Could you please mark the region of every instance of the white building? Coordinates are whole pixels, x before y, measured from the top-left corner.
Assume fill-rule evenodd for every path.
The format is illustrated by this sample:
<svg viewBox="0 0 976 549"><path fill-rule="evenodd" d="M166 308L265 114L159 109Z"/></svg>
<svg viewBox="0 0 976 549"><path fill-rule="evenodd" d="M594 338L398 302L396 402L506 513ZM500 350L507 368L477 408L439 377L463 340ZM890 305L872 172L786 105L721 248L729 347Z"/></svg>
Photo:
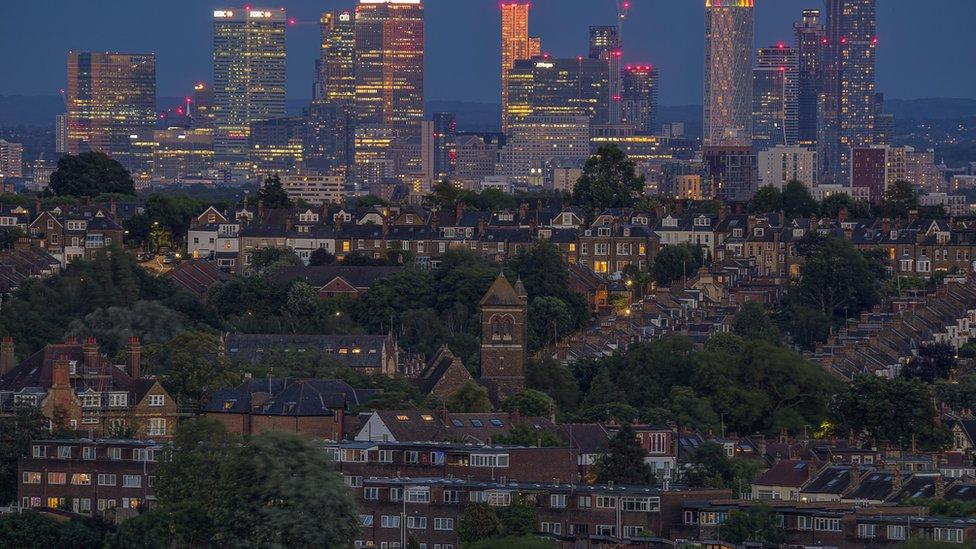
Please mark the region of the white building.
<svg viewBox="0 0 976 549"><path fill-rule="evenodd" d="M509 125L510 137L500 154L496 174L510 177L514 182L527 183L541 186L544 180L546 164L553 160L566 161L584 161L590 157L590 135L589 118L585 116L530 116Z"/></svg>
<svg viewBox="0 0 976 549"><path fill-rule="evenodd" d="M281 177L282 186L291 200L302 200L310 205L317 206L327 203L332 204L341 204L344 196L345 182L343 176L297 175L285 175Z"/></svg>
<svg viewBox="0 0 976 549"><path fill-rule="evenodd" d="M760 186L772 186L781 189L789 182L795 180L804 184L809 190L817 185L817 154L815 148L778 146L773 148L761 151L758 155L758 173Z"/></svg>
<svg viewBox="0 0 976 549"><path fill-rule="evenodd" d="M962 216L970 214L970 207L964 195L956 195L944 193L930 193L919 196L919 204L923 206L942 206L948 216Z"/></svg>
<svg viewBox="0 0 976 549"><path fill-rule="evenodd" d="M7 178L19 178L23 177L22 151L22 145L19 143L13 143L0 139L0 180Z"/></svg>

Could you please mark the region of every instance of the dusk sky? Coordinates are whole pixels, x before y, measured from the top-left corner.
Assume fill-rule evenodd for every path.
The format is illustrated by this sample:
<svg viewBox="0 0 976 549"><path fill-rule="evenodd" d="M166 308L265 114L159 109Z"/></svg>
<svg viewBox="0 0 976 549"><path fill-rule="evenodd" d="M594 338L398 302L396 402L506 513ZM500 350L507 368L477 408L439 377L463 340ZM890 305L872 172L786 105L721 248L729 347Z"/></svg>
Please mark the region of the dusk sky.
<svg viewBox="0 0 976 549"><path fill-rule="evenodd" d="M237 4L210 0L4 0L0 13L0 43L4 52L0 59L0 94L54 95L65 83L65 60L68 49L156 52L159 96L185 95L196 81L211 81L211 14L213 7L233 7ZM972 40L976 9L975 0L879 0L878 88L892 98L951 97L976 98L976 41ZM499 23L498 0L425 0L427 31L427 98L495 102L499 94ZM661 69L660 103L670 105L701 103L703 4L702 0L634 0L625 36L625 62L653 63ZM541 36L544 50L558 57L585 54L587 25L612 23L614 16L614 0L534 0L531 34ZM282 0L265 4L253 2L254 7L283 7L301 23L290 28L288 38L288 96L292 99L309 98L318 37L317 16L324 10L355 7L355 0ZM791 24L805 7L823 7L819 0L757 0L756 26L757 46L792 40Z"/></svg>

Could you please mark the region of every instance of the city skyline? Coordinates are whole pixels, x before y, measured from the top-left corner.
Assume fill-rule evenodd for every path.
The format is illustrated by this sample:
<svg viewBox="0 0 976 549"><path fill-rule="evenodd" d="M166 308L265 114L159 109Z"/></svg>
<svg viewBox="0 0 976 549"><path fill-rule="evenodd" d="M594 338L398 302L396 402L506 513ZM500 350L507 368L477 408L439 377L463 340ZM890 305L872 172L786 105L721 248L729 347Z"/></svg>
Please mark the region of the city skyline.
<svg viewBox="0 0 976 549"><path fill-rule="evenodd" d="M63 9L51 11L45 6L22 5L9 8L12 16L0 23L0 29L9 40L28 39L29 21L43 17L54 31L42 47L0 62L6 73L22 75L0 85L0 95L54 95L64 84L64 52L68 50L155 53L158 61L158 88L160 96L186 95L197 81L208 81L212 72L208 45L212 41L209 9L230 5L224 2L179 0L162 5L143 5L123 10L120 2L108 1L102 10L82 10L58 0ZM878 89L891 98L949 97L976 97L976 75L954 69L951 58L935 55L941 49L971 47L961 40L965 22L976 15L976 5L962 0L940 0L942 11L920 12L903 3L883 2L879 7ZM464 100L498 104L501 84L497 68L501 45L498 35L499 10L497 1L479 0L462 3L427 0L427 99ZM661 70L660 103L665 105L698 104L700 100L704 3L688 2L676 6L655 0L636 0L630 13L623 62L650 64ZM542 38L544 50L558 57L586 55L588 26L612 23L616 7L614 1L550 0L538 0L533 6L529 33ZM272 3L284 7L297 24L288 28L288 99L310 99L319 42L318 20L323 11L355 8L355 1L311 2L290 0ZM804 7L824 9L823 2L790 0L771 2L756 2L756 48L782 41L792 43L792 25ZM139 26L132 22L161 20L166 24Z"/></svg>

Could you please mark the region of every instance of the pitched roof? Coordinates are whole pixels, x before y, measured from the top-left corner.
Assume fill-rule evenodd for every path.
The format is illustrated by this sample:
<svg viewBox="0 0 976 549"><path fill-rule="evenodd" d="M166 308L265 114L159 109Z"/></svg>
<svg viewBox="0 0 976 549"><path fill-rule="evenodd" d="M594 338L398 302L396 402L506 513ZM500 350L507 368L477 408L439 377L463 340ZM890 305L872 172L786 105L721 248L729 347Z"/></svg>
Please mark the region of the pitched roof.
<svg viewBox="0 0 976 549"><path fill-rule="evenodd" d="M251 413L259 415L311 416L331 416L334 410L345 409L362 404L372 391L358 391L340 380L301 379L279 378L248 379L237 387L217 389L204 406L204 411L210 413ZM255 398L255 394L263 394L261 398Z"/></svg>
<svg viewBox="0 0 976 549"><path fill-rule="evenodd" d="M489 413L439 413L432 410L377 410L373 411L383 422L390 431L394 440L401 442L446 441L473 441L485 443L498 435L507 435L514 426L524 424L536 429L555 430L556 426L547 419L539 417L527 417L514 413L495 412Z"/></svg>
<svg viewBox="0 0 976 549"><path fill-rule="evenodd" d="M266 334L252 334L232 333L225 336L224 345L228 357L253 363L261 362L268 355L276 352L295 353L316 352L330 357L351 368L358 369L381 369L384 350L390 340L388 335Z"/></svg>
<svg viewBox="0 0 976 549"><path fill-rule="evenodd" d="M484 296L480 302L481 306L489 305L490 306L521 306L522 302L515 289L508 281L504 274L500 273Z"/></svg>
<svg viewBox="0 0 976 549"><path fill-rule="evenodd" d="M785 460L778 463L755 479L753 484L758 485L767 486L800 487L810 478L812 468L810 463L800 460Z"/></svg>
<svg viewBox="0 0 976 549"><path fill-rule="evenodd" d="M303 280L315 287L322 287L337 278L341 278L355 288L368 288L377 280L404 270L403 266L359 266L330 265L326 266L302 266L286 267L275 271L270 277L272 281L281 284L289 283L295 280Z"/></svg>
<svg viewBox="0 0 976 549"><path fill-rule="evenodd" d="M179 287L199 297L204 297L212 286L229 280L230 276L221 270L214 264L208 261L199 259L191 259L181 263L164 275Z"/></svg>

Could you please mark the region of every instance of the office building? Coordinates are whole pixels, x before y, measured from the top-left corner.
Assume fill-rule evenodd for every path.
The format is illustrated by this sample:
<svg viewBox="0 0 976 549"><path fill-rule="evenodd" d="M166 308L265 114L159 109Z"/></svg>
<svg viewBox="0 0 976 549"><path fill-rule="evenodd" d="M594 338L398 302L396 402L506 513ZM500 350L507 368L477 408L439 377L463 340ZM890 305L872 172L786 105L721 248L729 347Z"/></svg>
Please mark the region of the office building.
<svg viewBox="0 0 976 549"><path fill-rule="evenodd" d="M850 169L851 176L850 187L866 189L870 200L874 202L882 201L887 190L898 181L910 182L915 190L931 193L945 192L947 188L946 182L935 163L933 150L917 150L910 146L896 147L877 145L870 147L856 148L851 152L852 159Z"/></svg>
<svg viewBox="0 0 976 549"><path fill-rule="evenodd" d="M200 180L208 177L213 165L213 130L208 128L187 129L183 128L171 128L162 130L155 130L151 181L156 184L181 184L189 180Z"/></svg>
<svg viewBox="0 0 976 549"><path fill-rule="evenodd" d="M851 165L852 149L869 147L874 143L875 101L876 19L876 0L827 0L824 70L824 84L818 133L818 153L823 180L832 179L840 182L849 181Z"/></svg>
<svg viewBox="0 0 976 549"><path fill-rule="evenodd" d="M501 40L502 48L501 71L502 132L507 131L508 117L508 85L509 71L513 68L516 61L528 59L541 55L541 43L539 38L529 37L529 12L531 5L525 2L504 2L500 3L501 13Z"/></svg>
<svg viewBox="0 0 976 549"><path fill-rule="evenodd" d="M496 175L506 176L515 182L539 186L543 185L547 163L554 160L567 161L586 160L590 155L590 129L589 118L585 116L531 116L509 124L509 140L501 150Z"/></svg>
<svg viewBox="0 0 976 549"><path fill-rule="evenodd" d="M499 149L497 141L492 141L478 135L459 135L456 140L457 159L453 179L459 183L461 187L470 190L475 189L485 177L494 176L498 159Z"/></svg>
<svg viewBox="0 0 976 549"><path fill-rule="evenodd" d="M609 77L607 91L607 110L608 116L607 121L612 124L619 123L621 119L622 81L621 65L622 57L622 45L619 26L614 25L602 25L589 27L589 58L601 60L607 63Z"/></svg>
<svg viewBox="0 0 976 549"><path fill-rule="evenodd" d="M356 182L367 185L381 183L396 176L397 157L402 135L398 128L390 125L379 125L358 124L355 130L355 140L354 144L355 158Z"/></svg>
<svg viewBox="0 0 976 549"><path fill-rule="evenodd" d="M99 151L112 156L132 172L142 172L148 169L148 152L133 142L141 136L150 135L155 125L156 79L155 56L151 54L139 54L88 52L68 52L67 115L67 152L73 155L88 151Z"/></svg>
<svg viewBox="0 0 976 549"><path fill-rule="evenodd" d="M0 180L14 178L19 178L23 177L23 163L22 159L23 153L23 149L22 144L9 142L0 138Z"/></svg>
<svg viewBox="0 0 976 549"><path fill-rule="evenodd" d="M285 35L286 15L283 9L254 8L246 6L239 8L213 10L214 126L215 162L228 178L240 179L247 176L251 127L254 123L285 115Z"/></svg>
<svg viewBox="0 0 976 549"><path fill-rule="evenodd" d="M355 71L357 116L360 124L388 125L403 133L418 136L424 113L424 9L420 0L361 0L355 12L355 44L356 56Z"/></svg>
<svg viewBox="0 0 976 549"><path fill-rule="evenodd" d="M629 65L624 68L622 75L621 106L621 122L633 126L638 130L650 132L656 130L656 121L659 83L658 69L650 65Z"/></svg>
<svg viewBox="0 0 976 549"><path fill-rule="evenodd" d="M798 144L808 146L817 142L818 107L819 96L823 87L823 61L826 48L824 27L820 22L821 11L817 9L807 9L802 12L802 20L794 23L795 45L798 56Z"/></svg>
<svg viewBox="0 0 976 549"><path fill-rule="evenodd" d="M508 90L508 127L511 134L511 126L528 117L535 116L586 116L594 123L605 123L608 117L606 96L609 83L608 65L603 61L579 57L570 59L539 58L528 60L517 61L509 73Z"/></svg>
<svg viewBox="0 0 976 549"><path fill-rule="evenodd" d="M758 151L758 168L759 186L771 186L781 189L788 183L795 180L804 184L809 190L818 184L818 177L816 150L812 147L803 147L775 146L777 147Z"/></svg>
<svg viewBox="0 0 976 549"><path fill-rule="evenodd" d="M449 177L453 174L457 159L457 126L455 114L446 112L433 113L431 120L424 121L422 135L422 154L424 179L432 184Z"/></svg>
<svg viewBox="0 0 976 549"><path fill-rule="evenodd" d="M68 151L68 113L61 113L56 116L55 135L55 151L60 154L66 154Z"/></svg>
<svg viewBox="0 0 976 549"><path fill-rule="evenodd" d="M715 146L750 146L752 137L752 64L754 37L754 0L706 0L705 21L704 108L703 144Z"/></svg>
<svg viewBox="0 0 976 549"><path fill-rule="evenodd" d="M214 92L212 87L202 82L195 84L189 115L192 128L213 128L214 124Z"/></svg>
<svg viewBox="0 0 976 549"><path fill-rule="evenodd" d="M293 201L300 200L312 206L319 206L323 204L341 204L345 195L345 181L342 176L297 174L287 174L281 176L282 187Z"/></svg>
<svg viewBox="0 0 976 549"><path fill-rule="evenodd" d="M742 146L705 146L702 153L705 166L708 176L708 190L703 189L703 195L709 198L717 198L725 200L743 201L751 199L755 192L756 172L756 157L753 153L750 145Z"/></svg>
<svg viewBox="0 0 976 549"><path fill-rule="evenodd" d="M338 12L325 12L320 19L320 31L321 35L320 56L316 63L316 79L313 98L317 101L351 101L355 99L356 84L355 69L356 50L355 17L354 12L347 11Z"/></svg>
<svg viewBox="0 0 976 549"><path fill-rule="evenodd" d="M304 155L304 144L303 127L305 122L302 117L279 117L252 123L250 130L250 169L252 174L262 178L269 174L286 172L294 169L302 164Z"/></svg>
<svg viewBox="0 0 976 549"><path fill-rule="evenodd" d="M303 136L304 142L304 170L311 173L339 175L349 178L353 176L355 164L355 107L352 101L313 101L305 111Z"/></svg>
<svg viewBox="0 0 976 549"><path fill-rule="evenodd" d="M850 152L851 164L849 170L851 187L857 189L864 189L870 201L875 203L883 201L888 185L888 162L889 150L885 147L865 147L863 148L855 148Z"/></svg>
<svg viewBox="0 0 976 549"><path fill-rule="evenodd" d="M890 140L894 130L894 115L885 112L885 98L884 93L875 93L875 101L874 99L875 111L874 140L875 145L890 145Z"/></svg>
<svg viewBox="0 0 976 549"><path fill-rule="evenodd" d="M757 151L777 146L796 146L798 139L799 106L798 101L798 51L781 43L776 46L758 49L757 65L753 70L753 144Z"/></svg>

